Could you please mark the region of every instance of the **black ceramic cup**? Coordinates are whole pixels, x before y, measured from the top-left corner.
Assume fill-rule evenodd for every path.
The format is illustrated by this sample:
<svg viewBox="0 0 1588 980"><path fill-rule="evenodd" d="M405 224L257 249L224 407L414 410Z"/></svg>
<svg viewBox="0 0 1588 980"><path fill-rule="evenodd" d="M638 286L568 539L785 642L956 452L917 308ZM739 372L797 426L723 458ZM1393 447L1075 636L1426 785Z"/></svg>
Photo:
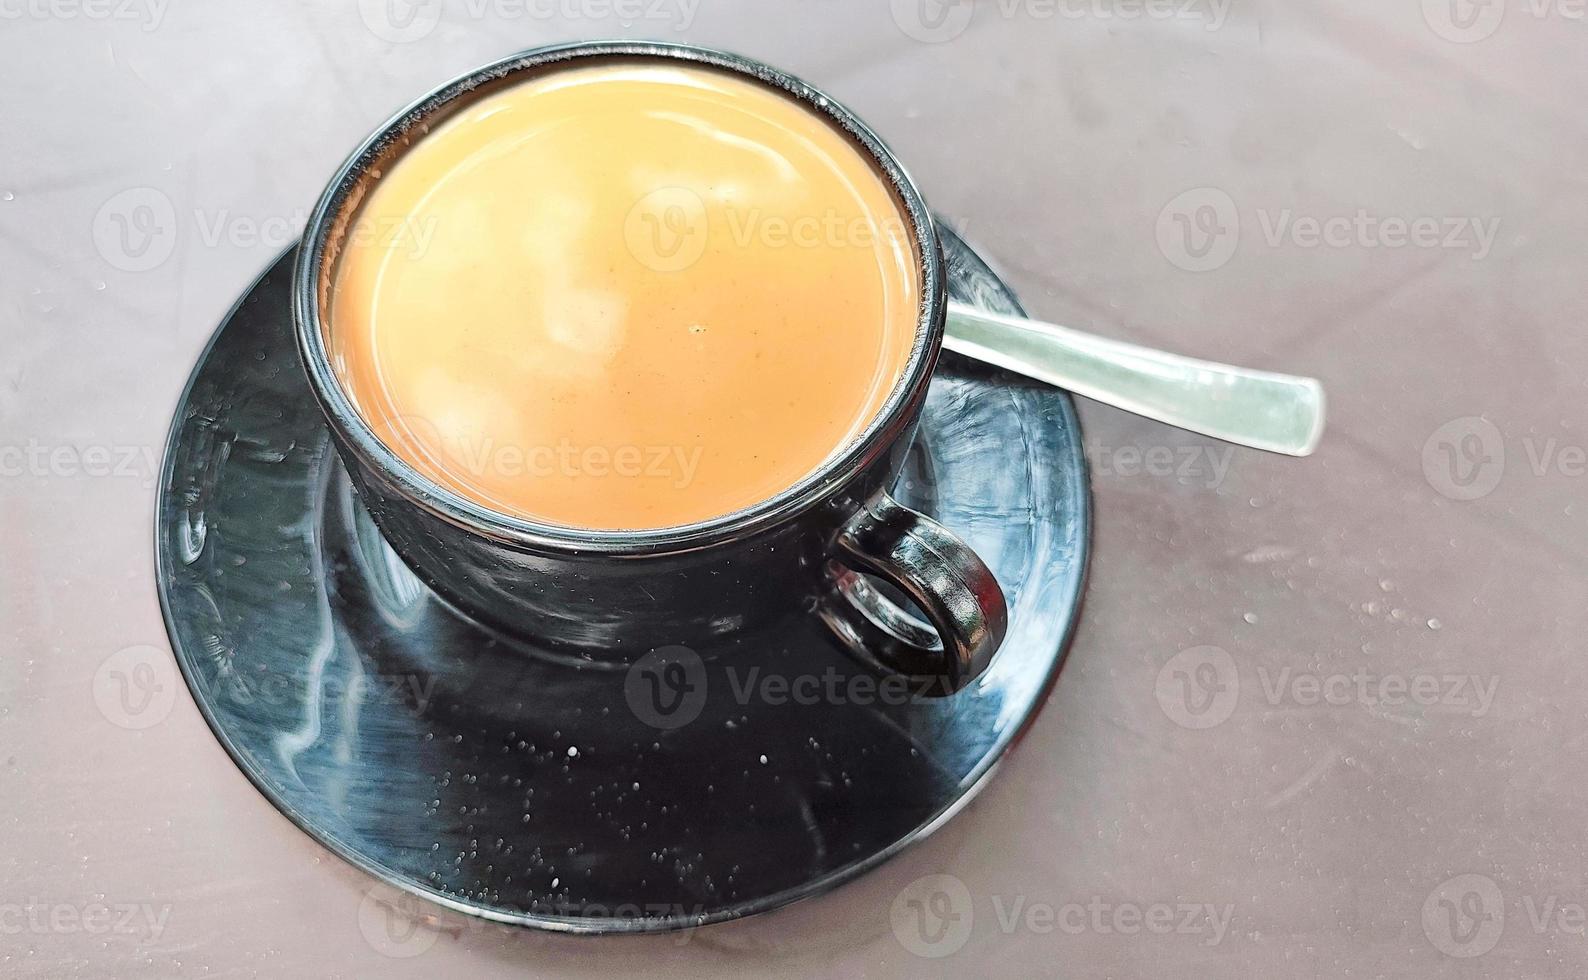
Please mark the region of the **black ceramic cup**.
<svg viewBox="0 0 1588 980"><path fill-rule="evenodd" d="M367 140L338 171L309 220L293 281L295 332L304 369L356 490L389 544L430 588L450 603L490 626L594 657L622 661L664 645L700 643L776 621L797 604L825 622L848 651L876 669L923 680L922 689L938 694L956 692L985 670L1003 638L1007 621L1004 597L991 571L968 547L940 524L896 502L888 493L905 460L943 340L947 288L937 233L919 194L894 157L862 122L835 101L796 78L739 56L675 43L592 42L530 50L453 80L404 110ZM921 305L914 344L906 369L878 415L850 445L836 449L821 467L785 491L750 507L686 526L640 531L589 530L534 522L492 511L427 478L382 443L343 390L328 358L325 313L335 259L360 202L377 176L424 133L473 100L536 76L575 65L662 58L749 78L798 100L845 132L893 188L919 263ZM930 622L926 625L859 572L875 576L912 600Z"/></svg>

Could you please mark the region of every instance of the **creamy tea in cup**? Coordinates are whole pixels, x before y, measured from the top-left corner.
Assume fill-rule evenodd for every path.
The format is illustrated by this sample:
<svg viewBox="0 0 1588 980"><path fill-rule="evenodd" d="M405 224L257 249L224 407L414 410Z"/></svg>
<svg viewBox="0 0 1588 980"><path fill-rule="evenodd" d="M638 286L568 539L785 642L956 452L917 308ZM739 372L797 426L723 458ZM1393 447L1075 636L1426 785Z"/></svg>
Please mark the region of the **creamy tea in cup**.
<svg viewBox="0 0 1588 980"><path fill-rule="evenodd" d="M435 482L499 513L585 529L656 529L702 521L755 505L796 484L862 433L899 383L917 340L923 288L915 238L888 180L837 125L788 96L739 74L657 59L568 66L476 99L420 138L371 183L332 269L325 335L333 369L359 412L392 451Z"/></svg>

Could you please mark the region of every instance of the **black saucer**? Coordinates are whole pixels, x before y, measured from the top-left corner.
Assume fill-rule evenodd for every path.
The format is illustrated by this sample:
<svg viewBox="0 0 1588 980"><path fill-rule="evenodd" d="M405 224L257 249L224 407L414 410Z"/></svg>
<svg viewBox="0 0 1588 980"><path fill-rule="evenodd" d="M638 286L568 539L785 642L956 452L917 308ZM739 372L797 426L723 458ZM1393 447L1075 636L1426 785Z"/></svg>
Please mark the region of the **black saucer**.
<svg viewBox="0 0 1588 980"><path fill-rule="evenodd" d="M203 354L178 413L166 457L156 539L160 594L175 654L198 705L228 753L273 804L326 847L389 883L458 910L505 922L575 932L653 931L707 923L767 910L849 881L932 831L966 803L1037 710L1055 678L1076 618L1088 551L1089 494L1076 414L1065 393L947 354L933 382L916 449L896 497L956 530L994 569L1010 601L1009 635L991 671L948 700L911 700L842 656L815 615L796 607L775 632L706 649L661 648L628 671L584 663L483 631L433 598L384 544L353 496L296 358L289 319L290 252L250 289ZM943 231L954 298L1017 313L1014 296L954 234Z"/></svg>

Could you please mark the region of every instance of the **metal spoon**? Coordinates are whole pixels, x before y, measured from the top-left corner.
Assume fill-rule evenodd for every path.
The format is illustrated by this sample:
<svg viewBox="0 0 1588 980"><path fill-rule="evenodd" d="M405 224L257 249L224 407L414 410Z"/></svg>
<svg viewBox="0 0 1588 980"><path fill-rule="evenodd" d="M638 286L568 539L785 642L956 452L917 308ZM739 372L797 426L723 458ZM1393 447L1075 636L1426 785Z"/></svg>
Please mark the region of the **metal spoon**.
<svg viewBox="0 0 1588 980"><path fill-rule="evenodd" d="M1151 419L1241 445L1296 456L1309 456L1316 448L1325 426L1325 397L1321 384L1315 379L1249 369L1194 359L1109 339L1049 323L994 314L956 302L949 303L945 347L971 357L1046 382Z"/></svg>

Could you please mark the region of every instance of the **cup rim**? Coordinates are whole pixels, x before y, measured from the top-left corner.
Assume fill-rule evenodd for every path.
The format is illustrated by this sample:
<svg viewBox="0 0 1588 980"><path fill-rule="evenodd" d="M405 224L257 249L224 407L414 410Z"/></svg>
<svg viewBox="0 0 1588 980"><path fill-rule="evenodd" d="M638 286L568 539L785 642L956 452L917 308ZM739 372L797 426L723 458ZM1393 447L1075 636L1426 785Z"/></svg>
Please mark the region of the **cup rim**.
<svg viewBox="0 0 1588 980"><path fill-rule="evenodd" d="M942 254L933 219L911 177L880 138L845 106L797 77L741 55L686 43L612 40L565 43L526 50L462 74L409 104L376 129L340 166L309 217L295 266L292 286L294 331L302 364L318 403L343 444L406 498L448 522L501 542L535 550L638 554L705 546L749 536L820 506L891 447L908 428L921 405L943 342L947 301ZM914 238L919 265L921 295L915 339L903 373L876 415L849 444L787 489L747 507L690 524L635 530L589 529L532 520L494 510L432 480L388 448L359 413L332 368L325 341L320 285L329 239L353 192L393 145L426 121L489 93L513 79L563 68L576 59L675 59L733 72L777 89L823 115L849 137L891 186Z"/></svg>

